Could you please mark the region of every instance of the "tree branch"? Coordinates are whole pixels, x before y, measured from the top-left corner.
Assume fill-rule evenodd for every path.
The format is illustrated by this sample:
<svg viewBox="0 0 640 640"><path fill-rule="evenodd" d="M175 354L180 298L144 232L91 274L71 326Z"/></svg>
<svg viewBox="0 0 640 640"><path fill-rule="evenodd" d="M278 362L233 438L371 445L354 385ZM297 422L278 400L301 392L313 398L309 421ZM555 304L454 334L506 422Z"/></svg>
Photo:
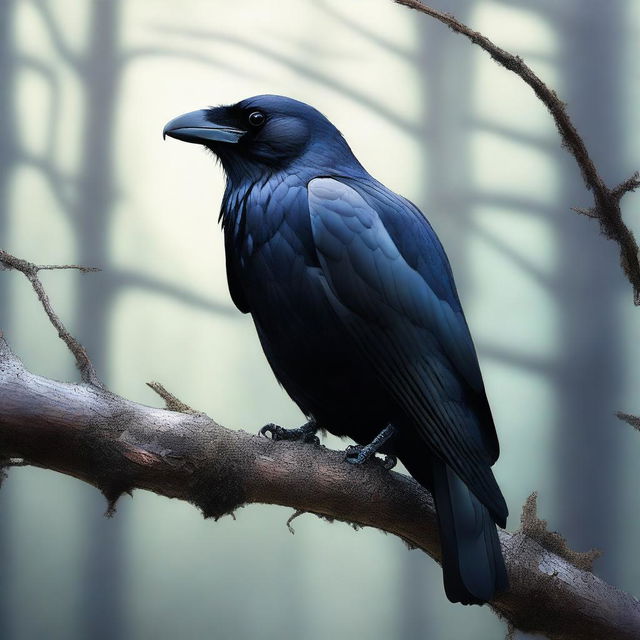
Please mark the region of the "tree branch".
<svg viewBox="0 0 640 640"><path fill-rule="evenodd" d="M279 442L222 427L204 414L153 408L134 403L97 386L57 382L30 373L11 352L4 338L0 338L0 459L22 461L72 476L98 487L109 500L109 514L121 494L139 488L193 503L208 517L219 518L248 503L276 504L363 526L371 526L396 535L438 560L440 556L436 517L432 497L408 476L386 471L376 461L357 468L344 462L343 453L317 446L288 442ZM632 597L603 582L588 570L592 557L568 552L558 535L549 534L535 515L535 504L528 503L521 530L514 533L499 531L512 587L490 603L493 609L518 629L557 638L625 640L640 637L640 604Z"/></svg>
<svg viewBox="0 0 640 640"><path fill-rule="evenodd" d="M65 343L76 359L76 364L81 373L82 381L100 387L104 386L97 375L84 347L71 335L52 308L47 294L38 276L39 271L48 270L75 269L85 273L99 271L97 268L74 265L37 265L11 255L0 249L0 266L17 270L24 274L31 283L49 319L57 331L59 336Z"/></svg>
<svg viewBox="0 0 640 640"><path fill-rule="evenodd" d="M640 418L632 415L621 412L617 412L616 415L619 419L625 422L636 429L636 430L640 431Z"/></svg>
<svg viewBox="0 0 640 640"><path fill-rule="evenodd" d="M161 397L165 401L165 405L168 410L178 412L197 415L199 413L180 400L170 392L160 383L156 381L153 381L146 384Z"/></svg>
<svg viewBox="0 0 640 640"><path fill-rule="evenodd" d="M411 8L432 17L446 25L454 31L463 35L487 52L497 62L520 77L525 83L529 85L551 113L562 139L563 144L576 160L588 189L592 191L594 196L594 208L573 210L598 219L602 233L619 245L621 267L633 288L634 304L640 305L640 267L639 248L634 236L623 221L620 206L621 198L627 193L640 188L640 173L637 172L614 188L609 188L599 174L587 150L586 146L567 113L566 106L558 97L520 58L500 48L480 33L473 30L452 16L432 8L416 0L393 0L398 4Z"/></svg>

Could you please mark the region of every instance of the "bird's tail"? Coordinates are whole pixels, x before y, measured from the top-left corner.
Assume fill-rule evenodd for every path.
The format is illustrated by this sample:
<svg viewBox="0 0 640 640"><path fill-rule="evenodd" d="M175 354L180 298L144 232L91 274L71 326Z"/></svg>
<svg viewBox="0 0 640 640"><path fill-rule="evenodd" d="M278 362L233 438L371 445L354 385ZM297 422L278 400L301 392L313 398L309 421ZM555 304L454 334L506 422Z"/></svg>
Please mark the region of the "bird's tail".
<svg viewBox="0 0 640 640"><path fill-rule="evenodd" d="M441 541L443 575L445 591L449 600L466 604L481 604L491 600L497 592L507 589L508 581L495 523L488 510L449 467L440 461L434 461L432 469L432 492L435 500Z"/></svg>

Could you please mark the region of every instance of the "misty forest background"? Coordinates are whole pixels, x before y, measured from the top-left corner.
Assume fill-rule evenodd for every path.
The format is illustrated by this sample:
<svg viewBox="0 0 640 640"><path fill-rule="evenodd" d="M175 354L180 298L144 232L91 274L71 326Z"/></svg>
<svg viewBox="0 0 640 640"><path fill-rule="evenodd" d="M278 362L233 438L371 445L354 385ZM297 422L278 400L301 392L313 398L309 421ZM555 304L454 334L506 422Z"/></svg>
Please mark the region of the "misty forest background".
<svg viewBox="0 0 640 640"><path fill-rule="evenodd" d="M568 209L591 204L573 160L561 147L550 116L520 79L495 65L487 55L438 23L384 0L243 2L132 0L0 0L0 247L41 264L74 262L103 268L99 274L51 273L42 276L59 314L84 344L110 389L132 399L156 405L160 402L144 382L157 379L183 400L229 426L255 431L267 421L295 427L303 418L271 376L249 318L235 311L228 295L217 215L224 183L211 157L193 146L161 141L163 123L179 113L260 93L280 93L310 102L343 131L359 159L380 180L417 203L429 216L447 249L479 354L502 445L496 473L511 509L509 526L516 529L522 503L533 489L540 493L540 513L579 550L597 546L605 551L595 571L613 584L640 597L639 435L615 418L614 411L640 412L640 321L618 263L617 247L598 235L596 224ZM104 519L105 500L96 490L68 477L32 468L13 470L0 492L0 638L10 640L63 639L240 638L496 639L505 631L488 608L452 606L443 595L440 567L424 555L375 530L359 531L306 516L295 520L295 537L285 529L289 509L253 505L220 522L206 521L189 505L140 492L120 500L117 517ZM439 0L438 5L526 60L565 101L606 182L614 185L640 167L640 3L629 0ZM71 356L56 337L26 279L17 273L0 272L0 328L30 370L57 379L77 379ZM640 209L637 195L622 201L629 215ZM341 449L348 443L329 438L327 445ZM639 218L628 215L633 230L640 232Z"/></svg>

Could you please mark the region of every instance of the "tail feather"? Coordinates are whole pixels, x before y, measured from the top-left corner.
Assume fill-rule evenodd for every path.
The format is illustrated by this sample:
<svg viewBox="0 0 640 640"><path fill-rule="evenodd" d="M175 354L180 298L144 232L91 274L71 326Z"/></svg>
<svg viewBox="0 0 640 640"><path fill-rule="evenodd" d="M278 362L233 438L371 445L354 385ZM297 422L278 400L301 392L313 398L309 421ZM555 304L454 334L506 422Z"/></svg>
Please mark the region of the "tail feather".
<svg viewBox="0 0 640 640"><path fill-rule="evenodd" d="M433 491L439 523L445 591L450 601L466 604L480 604L491 600L497 592L505 590L508 586L507 576L495 523L488 510L474 495L451 469L442 463L435 462L433 468Z"/></svg>

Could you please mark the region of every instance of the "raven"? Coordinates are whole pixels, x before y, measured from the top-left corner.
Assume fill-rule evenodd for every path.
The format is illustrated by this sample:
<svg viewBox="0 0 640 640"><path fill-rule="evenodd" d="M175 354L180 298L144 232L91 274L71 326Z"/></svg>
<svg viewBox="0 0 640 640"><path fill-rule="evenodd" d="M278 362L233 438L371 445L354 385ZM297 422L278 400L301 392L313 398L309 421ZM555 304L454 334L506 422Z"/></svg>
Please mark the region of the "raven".
<svg viewBox="0 0 640 640"><path fill-rule="evenodd" d="M317 428L351 438L359 444L347 450L347 461L362 463L378 451L400 459L412 476L433 494L438 515L445 591L450 601L473 605L487 602L508 585L496 525L506 526L507 506L490 468L499 456L498 441L475 350L459 300L448 259L432 227L415 205L385 187L364 169L336 127L314 107L287 97L263 94L232 105L199 110L179 116L166 124L163 135L206 146L219 160L228 178L219 216L224 233L228 285L232 299L241 312L251 314L265 355L276 377L310 421L300 429L288 431L271 424L261 429L276 439L295 437L314 442Z"/></svg>

